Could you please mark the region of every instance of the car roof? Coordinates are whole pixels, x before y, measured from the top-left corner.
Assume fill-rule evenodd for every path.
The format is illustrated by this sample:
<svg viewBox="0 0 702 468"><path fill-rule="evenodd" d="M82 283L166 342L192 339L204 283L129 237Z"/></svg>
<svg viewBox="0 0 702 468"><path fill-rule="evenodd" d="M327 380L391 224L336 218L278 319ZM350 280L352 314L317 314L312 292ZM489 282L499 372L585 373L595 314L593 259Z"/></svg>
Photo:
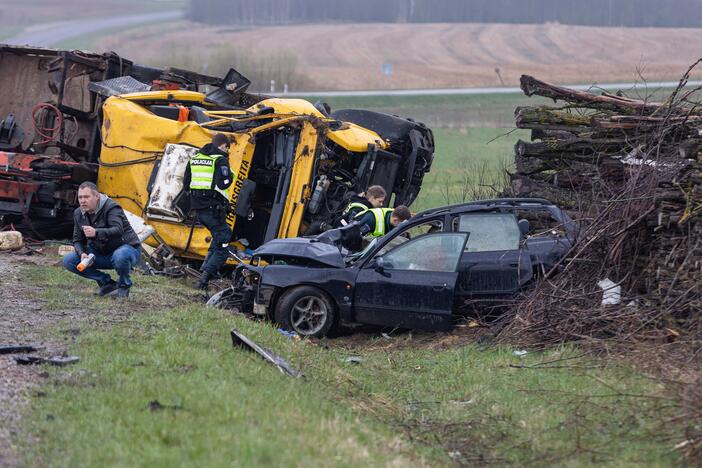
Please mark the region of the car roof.
<svg viewBox="0 0 702 468"><path fill-rule="evenodd" d="M497 198L493 199L480 200L430 209L421 212L414 216L413 219L418 219L439 214L453 214L476 211L493 210L497 208L555 208L561 211L558 207L548 200L540 198Z"/></svg>

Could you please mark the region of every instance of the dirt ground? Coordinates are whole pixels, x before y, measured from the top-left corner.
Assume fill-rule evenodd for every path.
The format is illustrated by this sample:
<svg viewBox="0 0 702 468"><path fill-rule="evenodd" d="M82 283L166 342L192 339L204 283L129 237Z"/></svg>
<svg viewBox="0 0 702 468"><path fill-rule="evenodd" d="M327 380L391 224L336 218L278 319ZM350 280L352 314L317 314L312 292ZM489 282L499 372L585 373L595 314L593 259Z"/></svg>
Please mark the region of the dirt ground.
<svg viewBox="0 0 702 468"><path fill-rule="evenodd" d="M44 356L61 355L65 350L65 344L45 341L40 330L46 325L66 317L69 311L56 311L43 308L42 300L38 296L40 289L22 282L20 274L22 264L45 264L51 260L45 256L23 256L2 251L0 258L0 345L13 344L31 344L42 348L37 354ZM11 442L13 434L17 431L21 412L27 403L30 393L42 379L44 372L39 366L20 366L15 363L13 355L0 355L0 432L0 466L15 466L18 462L18 455ZM52 257L54 262L58 257Z"/></svg>
<svg viewBox="0 0 702 468"><path fill-rule="evenodd" d="M251 29L206 26L193 23L181 23L170 26L157 26L110 36L97 43L99 50L113 50L127 57L140 61L152 60L165 50L203 48L212 50L229 44L239 53L262 54L284 51L297 58L296 70L307 77L306 88L345 90L388 88L438 88L517 85L521 74L531 74L543 79L560 83L627 82L637 80L639 71L649 80L676 80L700 56L699 39L702 34L699 29L646 28L606 28L554 24L536 25L476 24L364 24L280 26ZM392 63L392 76L387 76L381 72L383 63Z"/></svg>
<svg viewBox="0 0 702 468"><path fill-rule="evenodd" d="M30 355L45 357L65 355L68 345L81 334L81 323L89 325L98 312L91 307L62 309L47 305L47 301L42 297L43 287L28 283L22 276L22 268L27 265L51 266L61 264L57 246L34 247L33 252L25 247L17 252L0 252L0 345L19 344L31 344L40 349ZM15 355L0 355L0 467L17 466L20 462L16 448L12 444L13 435L19 430L20 417L33 393L48 375L42 366L19 366L14 359ZM117 323L144 311L150 310L155 302L164 307L175 307L184 298L174 296L156 297L133 294L129 301L121 304L116 302L109 306L109 314L100 316L101 323ZM75 282L80 288L91 288L84 283ZM81 373L80 363L71 368Z"/></svg>

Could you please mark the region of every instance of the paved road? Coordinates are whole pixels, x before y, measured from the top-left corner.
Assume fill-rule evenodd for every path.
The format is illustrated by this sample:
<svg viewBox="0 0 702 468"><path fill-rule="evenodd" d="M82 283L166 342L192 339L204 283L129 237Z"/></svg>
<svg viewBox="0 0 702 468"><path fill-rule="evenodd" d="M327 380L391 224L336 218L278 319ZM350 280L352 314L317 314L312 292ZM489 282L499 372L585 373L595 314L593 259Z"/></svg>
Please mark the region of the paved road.
<svg viewBox="0 0 702 468"><path fill-rule="evenodd" d="M3 42L16 45L27 45L49 47L54 46L63 41L82 35L94 33L103 30L132 26L140 24L173 20L177 20L183 16L183 11L168 11L162 12L134 15L116 16L105 18L83 19L40 24L31 27Z"/></svg>
<svg viewBox="0 0 702 468"><path fill-rule="evenodd" d="M272 93L280 96L293 97L352 97L375 96L416 96L439 95L470 95L493 94L505 94L522 93L521 89L517 87L484 87L482 88L465 88L388 90L344 91L304 92L285 93L287 94L276 93ZM595 86L591 85L565 85L566 87L578 90L625 90L635 87L643 90L643 83L613 83L603 84ZM678 81L670 81L666 82L647 82L647 89L654 90L660 88L674 88L678 86ZM689 81L687 86L702 86L702 81Z"/></svg>

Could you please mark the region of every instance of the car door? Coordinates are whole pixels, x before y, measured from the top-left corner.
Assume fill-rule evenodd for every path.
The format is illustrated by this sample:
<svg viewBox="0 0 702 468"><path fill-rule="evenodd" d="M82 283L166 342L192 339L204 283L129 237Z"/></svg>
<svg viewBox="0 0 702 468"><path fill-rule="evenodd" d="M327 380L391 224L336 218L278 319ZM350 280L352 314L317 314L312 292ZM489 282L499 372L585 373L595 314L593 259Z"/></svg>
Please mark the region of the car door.
<svg viewBox="0 0 702 468"><path fill-rule="evenodd" d="M454 231L470 233L459 263L459 276L457 288L458 296L465 299L507 296L515 293L519 288L533 277L532 265L529 253L524 247L522 237L516 217L512 213L490 212L463 213L455 218L453 224Z"/></svg>
<svg viewBox="0 0 702 468"><path fill-rule="evenodd" d="M407 328L434 330L443 330L450 329L452 325L452 311L457 278L457 266L469 234L453 232L427 233L407 241L389 250L383 248L359 270L355 283L353 305L355 320L361 323Z"/></svg>

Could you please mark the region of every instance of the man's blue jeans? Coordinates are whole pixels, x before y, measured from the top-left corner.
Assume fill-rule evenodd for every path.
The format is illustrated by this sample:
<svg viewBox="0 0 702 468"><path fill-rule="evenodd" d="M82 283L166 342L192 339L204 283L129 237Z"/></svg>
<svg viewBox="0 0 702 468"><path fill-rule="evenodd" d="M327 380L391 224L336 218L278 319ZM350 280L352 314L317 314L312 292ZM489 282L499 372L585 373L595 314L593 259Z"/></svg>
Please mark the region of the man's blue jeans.
<svg viewBox="0 0 702 468"><path fill-rule="evenodd" d="M65 268L69 271L85 278L95 280L100 287L108 283L112 280L110 275L100 270L115 269L119 277L118 282L118 286L122 288L128 288L132 286L130 275L131 268L138 263L140 256L139 250L132 246L128 245L122 245L111 254L106 255L98 253L89 247L85 252L95 254L95 261L91 267L87 268L82 272L78 271L76 267L81 261L80 257L75 251L65 255L63 261Z"/></svg>

